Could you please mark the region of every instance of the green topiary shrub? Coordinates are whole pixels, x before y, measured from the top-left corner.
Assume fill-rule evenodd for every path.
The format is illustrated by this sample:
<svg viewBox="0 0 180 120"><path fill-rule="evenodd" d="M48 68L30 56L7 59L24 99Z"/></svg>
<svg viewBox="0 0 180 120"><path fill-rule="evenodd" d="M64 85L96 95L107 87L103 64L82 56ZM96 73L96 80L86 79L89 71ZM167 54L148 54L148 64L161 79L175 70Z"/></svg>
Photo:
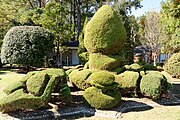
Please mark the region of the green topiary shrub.
<svg viewBox="0 0 180 120"><path fill-rule="evenodd" d="M165 71L169 73L170 74L175 77L180 78L180 66L179 68L180 64L180 52L178 53L174 53L171 58L166 62L168 63L165 63L164 67L163 67Z"/></svg>
<svg viewBox="0 0 180 120"><path fill-rule="evenodd" d="M34 109L38 109L42 107L44 107L48 105L48 102L51 96L51 94L54 88L60 79L60 76L56 75L53 75L50 79L45 88L42 95L37 97L32 94L28 94L24 92L26 90L22 89L19 89L10 94L2 99L0 102L0 111L6 112L13 111L21 109L21 110Z"/></svg>
<svg viewBox="0 0 180 120"><path fill-rule="evenodd" d="M152 72L149 72L145 75L142 77L140 85L140 90L143 95L149 97L153 99L157 99L160 98L161 93L166 93L169 88L170 90L171 86L171 85L165 77L166 76L163 76L160 72L154 71L150 71Z"/></svg>
<svg viewBox="0 0 180 120"><path fill-rule="evenodd" d="M44 73L40 73L36 74L29 78L26 83L28 92L29 92L34 95L37 96L41 96L42 95L45 88L49 80L49 75Z"/></svg>
<svg viewBox="0 0 180 120"><path fill-rule="evenodd" d="M21 89L25 87L25 84L23 82L19 81L16 82L7 86L3 91L4 92L8 95L19 89Z"/></svg>
<svg viewBox="0 0 180 120"><path fill-rule="evenodd" d="M3 63L18 64L24 65L27 66L42 66L44 63L44 57L52 50L53 44L53 37L51 33L48 30L41 27L35 26L18 26L10 29L7 33L4 38L2 47L1 52L1 59Z"/></svg>
<svg viewBox="0 0 180 120"><path fill-rule="evenodd" d="M134 64L129 65L129 69L127 66L127 70L139 72L142 70L143 70L143 66L142 66L137 63L132 63Z"/></svg>
<svg viewBox="0 0 180 120"><path fill-rule="evenodd" d="M110 90L105 92L107 93L103 93L102 90L95 87L89 87L91 88L87 88L84 93L83 96L88 103L93 107L97 108L98 109L110 109L116 106L120 103L121 99L121 94L116 90Z"/></svg>
<svg viewBox="0 0 180 120"><path fill-rule="evenodd" d="M104 55L100 53L92 53L91 55L90 53L88 64L89 64L89 68L92 69L107 70L113 70L118 67L120 66L121 62L121 56L117 55Z"/></svg>
<svg viewBox="0 0 180 120"><path fill-rule="evenodd" d="M123 94L125 94L129 92L135 92L135 91L137 87L137 82L139 78L139 73L137 72L130 71L126 71L116 76L116 80L115 80L118 84L119 82L119 87L122 91Z"/></svg>
<svg viewBox="0 0 180 120"><path fill-rule="evenodd" d="M87 78L92 74L92 70L86 69L84 70L80 70L82 71L76 70L75 70L69 74L69 78L70 82L74 83L78 88L84 90L90 86L91 85L87 82Z"/></svg>
<svg viewBox="0 0 180 120"><path fill-rule="evenodd" d="M97 71L99 72L95 72L90 75L88 79L89 82L90 80L90 83L103 85L104 86L112 85L114 83L115 79L114 75L111 73L107 71Z"/></svg>
<svg viewBox="0 0 180 120"><path fill-rule="evenodd" d="M95 53L99 52L105 54L113 53L114 54L118 53L121 49L124 43L124 41L126 38L126 32L124 27L120 19L115 11L113 11L111 7L107 5L104 5L99 9L88 23L86 26L84 44L89 53Z"/></svg>

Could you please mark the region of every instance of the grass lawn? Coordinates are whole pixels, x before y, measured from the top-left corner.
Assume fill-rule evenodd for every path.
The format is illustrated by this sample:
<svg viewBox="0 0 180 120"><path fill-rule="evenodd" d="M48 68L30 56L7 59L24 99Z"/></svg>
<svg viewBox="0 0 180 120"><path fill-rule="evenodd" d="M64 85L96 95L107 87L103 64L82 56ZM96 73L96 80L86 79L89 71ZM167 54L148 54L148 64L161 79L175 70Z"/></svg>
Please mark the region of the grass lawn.
<svg viewBox="0 0 180 120"><path fill-rule="evenodd" d="M24 76L26 75L24 74L18 74L10 70L1 70L0 68L0 99L1 99L7 95L3 92L3 89L8 85L13 83L14 82L18 81L19 80Z"/></svg>

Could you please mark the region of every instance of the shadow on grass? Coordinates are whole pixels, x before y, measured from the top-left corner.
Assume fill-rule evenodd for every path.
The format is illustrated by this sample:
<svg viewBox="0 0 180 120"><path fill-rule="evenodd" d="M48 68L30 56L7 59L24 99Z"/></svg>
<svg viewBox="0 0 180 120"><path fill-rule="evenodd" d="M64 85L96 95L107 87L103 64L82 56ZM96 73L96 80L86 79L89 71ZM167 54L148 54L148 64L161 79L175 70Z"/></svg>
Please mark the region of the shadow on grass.
<svg viewBox="0 0 180 120"><path fill-rule="evenodd" d="M123 113L132 112L145 111L153 109L153 107L149 105L144 103L131 100L126 100L128 101L122 101L122 104L120 110L119 108L119 112Z"/></svg>

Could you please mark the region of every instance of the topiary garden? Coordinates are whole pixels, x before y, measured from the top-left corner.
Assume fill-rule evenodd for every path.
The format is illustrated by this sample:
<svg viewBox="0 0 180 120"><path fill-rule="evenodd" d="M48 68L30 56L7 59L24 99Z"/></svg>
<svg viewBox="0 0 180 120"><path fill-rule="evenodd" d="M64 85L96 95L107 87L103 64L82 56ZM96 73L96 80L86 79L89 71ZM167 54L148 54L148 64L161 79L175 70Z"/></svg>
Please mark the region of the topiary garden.
<svg viewBox="0 0 180 120"><path fill-rule="evenodd" d="M146 65L140 65L136 63L129 65L125 65L120 54L126 38L126 32L123 24L120 17L117 14L110 6L104 5L98 10L92 18L87 24L84 31L84 43L83 45L87 51L88 55L85 56L89 58L84 60L88 60L84 66L84 68L78 66L65 72L64 70L60 69L49 69L41 71L30 72L23 78L17 82L6 87L3 91L8 95L0 101L0 110L5 112L21 109L38 109L42 107L46 107L48 102L50 99L53 92L59 93L59 98L63 101L67 101L71 100L70 89L67 84L67 80L79 89L84 90L83 96L86 103L95 108L100 109L110 109L116 106L121 103L121 96L146 97L153 99L157 99L161 97L162 94L167 92L171 85L167 78L159 72L154 70L156 69L151 66ZM28 36L28 30L34 31L42 29L38 27L36 28L28 27L22 28L18 27L12 29L6 36L4 45L10 40L12 39L12 31L16 30L23 33L18 36L16 34L17 41L21 39L24 42L31 42L28 44L32 44L38 41L32 41L26 40L26 36ZM15 54L6 54L6 48L1 49L5 52L2 58L8 62L21 63L22 59L21 57L16 61L12 58L15 56L24 56L33 63L34 63L32 56L28 56L24 53L20 54L22 52ZM30 50L35 54L37 45L32 45ZM40 38L34 32L31 37ZM22 51L26 51L26 46L24 46ZM50 33L45 34L48 38ZM41 59L44 54L45 53L41 53ZM13 48L14 43L9 48ZM82 58L83 51L80 52Z"/></svg>
<svg viewBox="0 0 180 120"><path fill-rule="evenodd" d="M166 93L171 86L170 82L168 81L166 77L156 70L156 67L152 67L152 66L148 64L142 65L136 63L129 65L125 65L122 58L121 54L121 50L123 45L126 38L126 32L121 20L114 10L108 5L104 5L98 10L92 18L87 24L85 29L84 40L84 45L87 50L89 54L89 58L88 62L84 65L84 69L80 68L81 69L70 70L69 79L75 86L82 90L85 90L83 96L86 102L93 107L100 109L110 109L120 104L121 96L127 96L140 97L144 96L153 99L157 99L161 97L161 94Z"/></svg>

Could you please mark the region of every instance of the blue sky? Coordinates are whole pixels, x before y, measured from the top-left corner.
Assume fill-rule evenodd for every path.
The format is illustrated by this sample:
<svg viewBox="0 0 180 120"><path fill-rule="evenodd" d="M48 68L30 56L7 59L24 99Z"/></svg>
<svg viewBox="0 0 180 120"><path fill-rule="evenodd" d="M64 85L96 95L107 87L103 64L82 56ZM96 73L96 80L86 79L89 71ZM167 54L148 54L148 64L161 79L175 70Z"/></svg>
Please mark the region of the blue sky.
<svg viewBox="0 0 180 120"><path fill-rule="evenodd" d="M163 0L143 0L141 3L142 6L143 4L143 7L139 9L135 10L136 9L132 9L132 14L136 16L137 17L142 15L147 12L152 10L157 11L159 12L161 8L161 1Z"/></svg>

